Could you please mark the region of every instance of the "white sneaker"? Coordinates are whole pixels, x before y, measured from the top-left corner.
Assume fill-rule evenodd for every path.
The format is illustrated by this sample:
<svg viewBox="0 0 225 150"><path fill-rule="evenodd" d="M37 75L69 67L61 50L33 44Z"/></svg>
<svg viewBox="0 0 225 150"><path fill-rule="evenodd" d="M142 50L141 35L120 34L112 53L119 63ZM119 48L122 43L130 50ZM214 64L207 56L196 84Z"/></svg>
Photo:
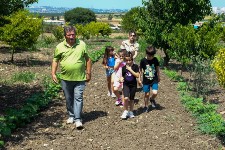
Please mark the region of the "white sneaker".
<svg viewBox="0 0 225 150"><path fill-rule="evenodd" d="M132 111L129 111L128 116L130 118L134 118L135 117Z"/></svg>
<svg viewBox="0 0 225 150"><path fill-rule="evenodd" d="M109 90L107 96L111 96L111 92L110 94Z"/></svg>
<svg viewBox="0 0 225 150"><path fill-rule="evenodd" d="M81 121L76 121L75 124L77 129L79 129L83 128L83 125Z"/></svg>
<svg viewBox="0 0 225 150"><path fill-rule="evenodd" d="M121 118L123 119L127 119L128 115L128 111L126 110L122 113Z"/></svg>
<svg viewBox="0 0 225 150"><path fill-rule="evenodd" d="M111 97L115 98L117 96L113 93L112 92Z"/></svg>
<svg viewBox="0 0 225 150"><path fill-rule="evenodd" d="M74 122L74 118L73 117L69 117L67 120L67 124L70 124Z"/></svg>

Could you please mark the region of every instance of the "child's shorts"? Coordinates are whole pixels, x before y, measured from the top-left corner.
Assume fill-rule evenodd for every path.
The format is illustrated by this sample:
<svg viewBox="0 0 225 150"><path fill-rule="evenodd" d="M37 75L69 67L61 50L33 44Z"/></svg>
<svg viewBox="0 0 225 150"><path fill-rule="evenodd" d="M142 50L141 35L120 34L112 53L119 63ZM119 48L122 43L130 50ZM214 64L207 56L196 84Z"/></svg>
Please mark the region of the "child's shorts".
<svg viewBox="0 0 225 150"><path fill-rule="evenodd" d="M148 93L146 92L150 92L150 88L152 88L152 90L158 90L158 83L152 83L154 84L149 84L145 85L144 83L143 88L143 92Z"/></svg>
<svg viewBox="0 0 225 150"><path fill-rule="evenodd" d="M130 100L134 100L137 87L138 86L131 86L123 85L123 90L124 98L128 97Z"/></svg>
<svg viewBox="0 0 225 150"><path fill-rule="evenodd" d="M114 72L114 69L113 68L110 68L106 69L106 75L107 77L111 76Z"/></svg>

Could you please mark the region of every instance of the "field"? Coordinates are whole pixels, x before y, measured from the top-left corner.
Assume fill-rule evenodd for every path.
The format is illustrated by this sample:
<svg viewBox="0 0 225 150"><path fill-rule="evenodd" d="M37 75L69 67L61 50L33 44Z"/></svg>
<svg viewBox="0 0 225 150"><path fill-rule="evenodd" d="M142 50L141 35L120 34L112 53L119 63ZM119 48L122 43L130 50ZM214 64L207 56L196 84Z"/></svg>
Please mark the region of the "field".
<svg viewBox="0 0 225 150"><path fill-rule="evenodd" d="M180 101L178 92L176 90L177 82L171 81L162 71L161 81L159 85L159 94L157 98L159 109L152 109L147 113L143 113L143 94L140 89L136 94L135 118L121 121L120 116L122 114L123 108L114 105L115 99L107 96L107 92L105 72L102 66L101 59L93 64L92 73L92 78L91 82L87 83L86 89L84 95L84 105L83 116L84 130L76 130L74 125L69 125L65 123L67 116L65 102L66 101L61 90L59 98L53 100L48 107L41 111L37 117L33 118L32 122L18 129L12 133L12 136L6 139L6 145L5 149L12 150L26 149L27 150L59 150L63 149L74 150L74 149L81 150L121 150L132 149L142 150L146 149L159 150L170 150L189 149L194 150L199 149L204 150L208 149L213 150L223 149L223 145L220 140L216 137L202 134L197 130L196 121L184 108ZM39 47L39 51L31 52L15 53L15 64L10 64L10 58L9 47L3 45L0 49L0 61L1 67L0 78L0 115L4 114L6 108L20 108L23 104L25 100L33 94L43 90L42 83L42 79L46 76L50 76L51 69L50 68L53 53L56 43L47 48ZM111 35L110 38L86 41L89 52L98 50L105 46L106 43L111 43L117 50L122 41L127 38L126 34L121 33ZM224 103L225 91L217 86L209 97L220 105L218 112L224 112ZM35 78L30 82L26 83L13 80L15 75L23 72L30 72L35 74ZM177 63L170 61L170 67L176 68ZM161 50L157 53L161 56ZM188 72L184 73L188 77Z"/></svg>

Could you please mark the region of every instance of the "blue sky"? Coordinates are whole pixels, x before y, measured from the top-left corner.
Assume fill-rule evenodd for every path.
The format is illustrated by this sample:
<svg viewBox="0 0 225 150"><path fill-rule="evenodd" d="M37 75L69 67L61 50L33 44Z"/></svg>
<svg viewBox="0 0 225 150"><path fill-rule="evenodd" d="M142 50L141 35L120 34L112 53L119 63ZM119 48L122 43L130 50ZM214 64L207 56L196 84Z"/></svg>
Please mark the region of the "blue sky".
<svg viewBox="0 0 225 150"><path fill-rule="evenodd" d="M133 7L142 6L142 0L39 0L39 2L32 5L30 6L45 6L62 7L66 7L73 8L77 7L92 8L112 9L130 9ZM225 7L225 0L211 0L212 6L215 7Z"/></svg>

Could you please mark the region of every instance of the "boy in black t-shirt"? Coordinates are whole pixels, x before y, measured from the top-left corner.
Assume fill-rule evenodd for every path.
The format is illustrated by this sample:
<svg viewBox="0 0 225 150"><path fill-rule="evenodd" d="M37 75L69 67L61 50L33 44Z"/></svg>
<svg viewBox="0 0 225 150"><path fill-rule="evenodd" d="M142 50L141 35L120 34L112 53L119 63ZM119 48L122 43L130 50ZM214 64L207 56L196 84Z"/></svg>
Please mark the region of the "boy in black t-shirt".
<svg viewBox="0 0 225 150"><path fill-rule="evenodd" d="M137 87L137 82L136 78L140 77L139 76L139 69L138 65L134 64L133 61L133 57L131 52L127 52L127 53L125 56L126 66L122 67L122 73L121 82L123 82L123 86L124 102L124 111L122 115L121 116L122 119L133 118L134 116L133 111L134 103L134 99ZM128 112L128 108L129 106L129 110Z"/></svg>
<svg viewBox="0 0 225 150"><path fill-rule="evenodd" d="M149 96L152 107L155 108L156 106L155 98L156 98L158 90L158 83L160 82L160 78L159 63L158 59L155 57L154 56L156 52L155 48L152 46L148 46L146 49L146 57L141 60L140 63L140 73L141 75L143 71L143 80L142 82L143 86L143 90L145 93L144 99L145 103L145 106L144 111L147 112L148 112L148 106ZM152 96L150 98L150 92L150 88L152 88Z"/></svg>

